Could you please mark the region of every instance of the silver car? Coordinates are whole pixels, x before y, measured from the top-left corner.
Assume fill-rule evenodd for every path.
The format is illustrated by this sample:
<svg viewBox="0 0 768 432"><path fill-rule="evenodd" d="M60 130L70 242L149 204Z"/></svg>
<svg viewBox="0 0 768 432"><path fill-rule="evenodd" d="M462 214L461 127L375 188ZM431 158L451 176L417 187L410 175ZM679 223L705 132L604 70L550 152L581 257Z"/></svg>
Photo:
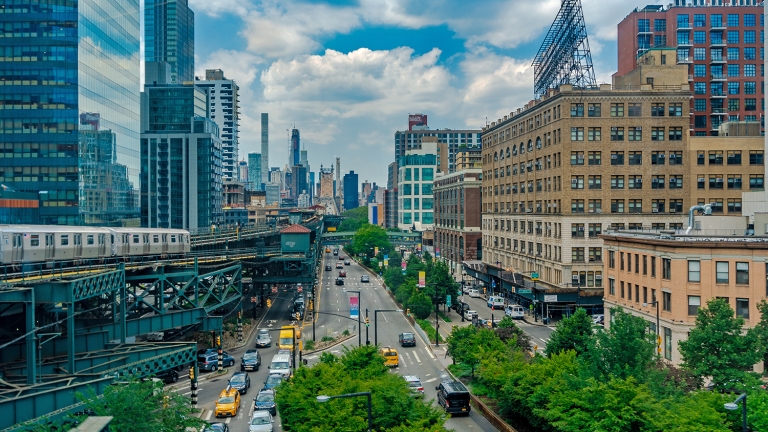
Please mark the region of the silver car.
<svg viewBox="0 0 768 432"><path fill-rule="evenodd" d="M254 411L253 415L249 423L249 432L273 432L273 425L274 421L270 413L267 411L258 410L260 411Z"/></svg>
<svg viewBox="0 0 768 432"><path fill-rule="evenodd" d="M271 337L268 330L264 329L260 329L255 344L257 348L261 348L270 347L272 342Z"/></svg>

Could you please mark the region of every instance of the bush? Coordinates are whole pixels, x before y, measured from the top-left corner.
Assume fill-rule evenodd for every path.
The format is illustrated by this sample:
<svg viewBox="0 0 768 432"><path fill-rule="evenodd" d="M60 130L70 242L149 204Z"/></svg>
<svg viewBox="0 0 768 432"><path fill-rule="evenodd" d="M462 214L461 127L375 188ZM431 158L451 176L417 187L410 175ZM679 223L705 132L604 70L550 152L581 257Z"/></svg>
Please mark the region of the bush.
<svg viewBox="0 0 768 432"><path fill-rule="evenodd" d="M310 350L314 350L315 346L315 342L313 340L309 340L304 343L304 349L309 351Z"/></svg>
<svg viewBox="0 0 768 432"><path fill-rule="evenodd" d="M348 336L350 335L350 331L346 329L342 332L343 337L344 336Z"/></svg>
<svg viewBox="0 0 768 432"><path fill-rule="evenodd" d="M435 328L427 321L423 319L416 319L417 324L425 331L430 341L434 341L436 332ZM443 337L439 336L438 335L439 341L443 341Z"/></svg>
<svg viewBox="0 0 768 432"><path fill-rule="evenodd" d="M407 306L416 317L418 319L425 319L429 317L432 309L432 303L429 297L420 292L416 292L408 299Z"/></svg>
<svg viewBox="0 0 768 432"><path fill-rule="evenodd" d="M321 340L321 342L330 342L334 341L334 338L329 336L324 336Z"/></svg>

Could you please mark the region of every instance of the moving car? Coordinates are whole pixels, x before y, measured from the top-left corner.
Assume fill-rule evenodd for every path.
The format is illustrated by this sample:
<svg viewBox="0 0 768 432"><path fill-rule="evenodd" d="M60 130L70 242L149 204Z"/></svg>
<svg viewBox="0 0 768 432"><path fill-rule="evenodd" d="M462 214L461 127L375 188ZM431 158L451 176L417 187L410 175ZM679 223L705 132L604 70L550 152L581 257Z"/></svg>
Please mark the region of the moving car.
<svg viewBox="0 0 768 432"><path fill-rule="evenodd" d="M264 383L264 386L262 390L269 390L274 389L282 383L283 379L283 375L278 373L270 373L267 379Z"/></svg>
<svg viewBox="0 0 768 432"><path fill-rule="evenodd" d="M465 319L473 320L473 317L479 317L478 313L476 311L472 310L466 310L465 313Z"/></svg>
<svg viewBox="0 0 768 432"><path fill-rule="evenodd" d="M229 429L227 424L218 422L216 423L212 423L205 426L202 432L229 432Z"/></svg>
<svg viewBox="0 0 768 432"><path fill-rule="evenodd" d="M333 251L333 255L336 256L340 253L339 252L338 249L334 249Z"/></svg>
<svg viewBox="0 0 768 432"><path fill-rule="evenodd" d="M519 305L508 305L505 309L505 316L509 316L513 319L523 319L524 317L524 312L525 312L523 307Z"/></svg>
<svg viewBox="0 0 768 432"><path fill-rule="evenodd" d="M238 413L240 402L240 395L239 391L233 388L228 387L220 393L219 398L216 403L215 410L215 416L218 417L226 416L235 417Z"/></svg>
<svg viewBox="0 0 768 432"><path fill-rule="evenodd" d="M412 333L408 332L404 332L404 333L399 334L399 342L403 348L404 347L409 346L414 347L416 346L416 342L415 335Z"/></svg>
<svg viewBox="0 0 768 432"><path fill-rule="evenodd" d="M379 349L379 353L383 356L385 360L384 365L388 367L399 367L399 356L397 351L391 347L387 346L388 347L383 347Z"/></svg>
<svg viewBox="0 0 768 432"><path fill-rule="evenodd" d="M424 388L419 378L415 376L402 376L408 384L411 392L414 396L419 397L424 397Z"/></svg>
<svg viewBox="0 0 768 432"><path fill-rule="evenodd" d="M246 394L248 389L251 384L250 378L247 373L243 372L236 372L229 380L229 387L237 390L241 394Z"/></svg>
<svg viewBox="0 0 768 432"><path fill-rule="evenodd" d="M214 371L218 370L218 353L214 350L212 354L198 354L198 366L201 371ZM223 352L223 366L233 366L235 363L235 359L226 352ZM212 349L204 351L208 352Z"/></svg>
<svg viewBox="0 0 768 432"><path fill-rule="evenodd" d="M286 325L281 327L279 334L278 347L281 349L286 349L292 352L294 348L294 342L299 342L301 339L301 330L298 326L292 325Z"/></svg>
<svg viewBox="0 0 768 432"><path fill-rule="evenodd" d="M342 278L337 278L335 282L336 285L344 285L344 279Z"/></svg>
<svg viewBox="0 0 768 432"><path fill-rule="evenodd" d="M288 354L278 354L273 357L271 363L269 367L270 371L270 375L273 374L281 374L283 377L288 378L292 375L291 358Z"/></svg>
<svg viewBox="0 0 768 432"><path fill-rule="evenodd" d="M360 280L362 283L366 283L370 282L369 277L368 275L362 275Z"/></svg>
<svg viewBox="0 0 768 432"><path fill-rule="evenodd" d="M454 414L462 413L469 415L471 410L470 401L470 394L466 387L460 381L445 381L436 387L438 404L444 408L447 413Z"/></svg>
<svg viewBox="0 0 768 432"><path fill-rule="evenodd" d="M251 419L249 423L249 432L273 432L273 425L274 421L271 414L266 411L254 411Z"/></svg>
<svg viewBox="0 0 768 432"><path fill-rule="evenodd" d="M332 266L330 265L325 265L325 271L330 271L332 270Z"/></svg>
<svg viewBox="0 0 768 432"><path fill-rule="evenodd" d="M174 383L178 381L179 375L177 371L172 369L167 369L169 370L162 371L155 374L155 377L162 380L167 384Z"/></svg>
<svg viewBox="0 0 768 432"><path fill-rule="evenodd" d="M255 345L257 348L270 347L272 342L271 337L267 329L260 329L256 340Z"/></svg>
<svg viewBox="0 0 768 432"><path fill-rule="evenodd" d="M260 367L261 363L261 357L259 353L256 349L248 349L241 358L241 363L240 370L243 371L250 370L254 371L258 371Z"/></svg>
<svg viewBox="0 0 768 432"><path fill-rule="evenodd" d="M349 260L345 260L344 263L344 265L348 266L352 264L351 263Z"/></svg>
<svg viewBox="0 0 768 432"><path fill-rule="evenodd" d="M340 262L339 261L336 265L337 270L338 269L342 269L344 267L342 263Z"/></svg>
<svg viewBox="0 0 768 432"><path fill-rule="evenodd" d="M268 389L270 390L263 390L259 392L256 398L254 398L254 411L263 410L268 411L272 416L276 415L276 410L275 395L274 390Z"/></svg>
<svg viewBox="0 0 768 432"><path fill-rule="evenodd" d="M346 271L342 271L344 270L340 271L339 270L338 276L341 277L345 277L347 276Z"/></svg>

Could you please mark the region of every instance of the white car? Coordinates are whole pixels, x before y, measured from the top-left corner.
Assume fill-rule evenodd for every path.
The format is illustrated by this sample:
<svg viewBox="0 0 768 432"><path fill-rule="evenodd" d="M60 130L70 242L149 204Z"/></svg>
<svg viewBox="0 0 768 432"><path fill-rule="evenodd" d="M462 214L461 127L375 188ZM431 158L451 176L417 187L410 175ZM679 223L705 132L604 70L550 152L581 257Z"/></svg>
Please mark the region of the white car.
<svg viewBox="0 0 768 432"><path fill-rule="evenodd" d="M254 411L253 415L249 423L249 432L273 432L273 425L274 421L269 411L258 410Z"/></svg>
<svg viewBox="0 0 768 432"><path fill-rule="evenodd" d="M467 285L462 288L462 292L466 294L467 293L471 290L471 286Z"/></svg>
<svg viewBox="0 0 768 432"><path fill-rule="evenodd" d="M479 290L475 289L471 289L468 291L468 295L473 298L478 298L481 296Z"/></svg>
<svg viewBox="0 0 768 432"><path fill-rule="evenodd" d="M479 317L478 313L474 310L467 310L465 313L465 318L471 320L474 316L478 316Z"/></svg>

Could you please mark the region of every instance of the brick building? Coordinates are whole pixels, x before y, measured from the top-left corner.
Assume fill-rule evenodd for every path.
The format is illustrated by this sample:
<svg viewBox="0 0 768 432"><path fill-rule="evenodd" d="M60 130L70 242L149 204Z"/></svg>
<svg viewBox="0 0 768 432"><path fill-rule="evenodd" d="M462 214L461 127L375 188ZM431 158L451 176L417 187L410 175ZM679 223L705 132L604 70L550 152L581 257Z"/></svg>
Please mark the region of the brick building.
<svg viewBox="0 0 768 432"><path fill-rule="evenodd" d="M438 176L434 181L433 191L434 195L434 241L435 251L440 253L440 257L448 262L450 269L455 276L461 274L461 265L462 261L479 260L482 256L482 235L481 230L482 168L473 168L442 176Z"/></svg>
<svg viewBox="0 0 768 432"><path fill-rule="evenodd" d="M706 6L704 0L676 0L668 6L652 5L634 10L618 24L618 70L614 76L622 76L632 71L647 50L656 47L672 47L676 51L670 56L666 56L663 61L685 65L694 95L690 103L692 114L690 121L691 135L718 135L718 128L721 123L730 120L762 122L764 114L763 76L764 42L763 30L764 26L762 3L756 0L706 0Z"/></svg>

